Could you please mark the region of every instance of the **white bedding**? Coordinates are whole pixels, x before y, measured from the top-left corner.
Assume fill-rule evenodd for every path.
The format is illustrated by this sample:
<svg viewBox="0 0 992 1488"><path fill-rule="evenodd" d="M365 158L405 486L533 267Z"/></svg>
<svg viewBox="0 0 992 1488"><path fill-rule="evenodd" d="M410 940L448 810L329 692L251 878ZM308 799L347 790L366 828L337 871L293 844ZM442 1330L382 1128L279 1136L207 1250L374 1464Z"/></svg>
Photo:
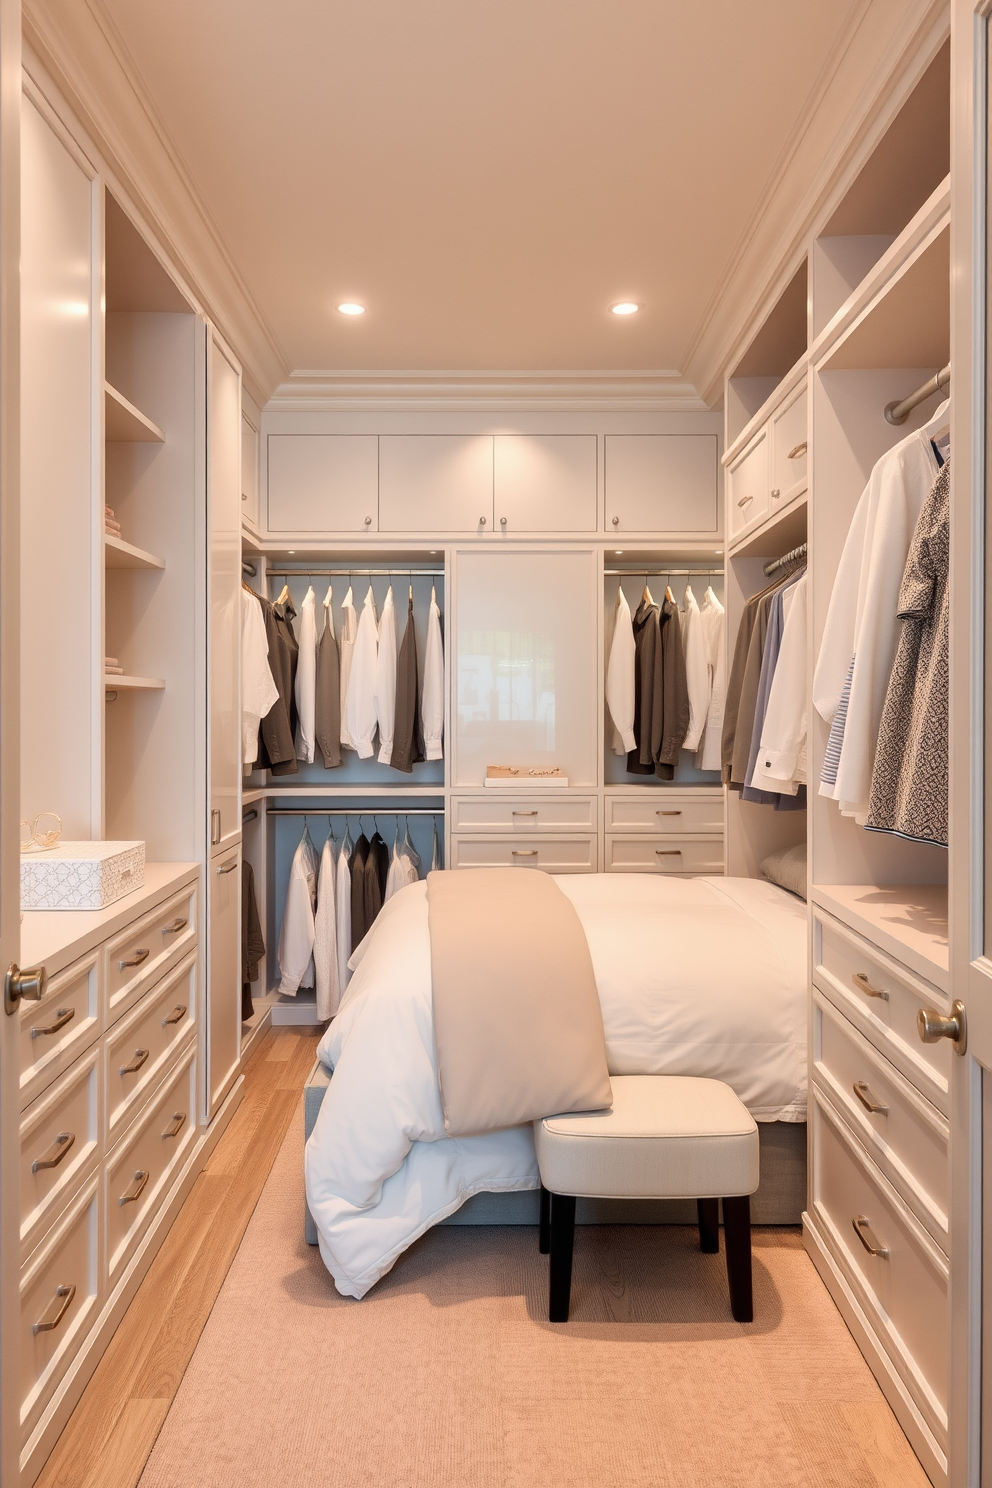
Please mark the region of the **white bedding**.
<svg viewBox="0 0 992 1488"><path fill-rule="evenodd" d="M730 1084L758 1121L806 1119L806 917L803 903L764 880L607 874L558 876L557 882L575 906L588 940L603 1012L610 1073L670 1073L715 1077ZM361 949L360 961L342 1005L318 1047L319 1057L334 1073L305 1152L307 1200L317 1227L322 1258L342 1295L362 1297L417 1237L478 1192L538 1188L531 1126L453 1140L445 1135L434 1057L426 883L406 887L387 902Z"/></svg>

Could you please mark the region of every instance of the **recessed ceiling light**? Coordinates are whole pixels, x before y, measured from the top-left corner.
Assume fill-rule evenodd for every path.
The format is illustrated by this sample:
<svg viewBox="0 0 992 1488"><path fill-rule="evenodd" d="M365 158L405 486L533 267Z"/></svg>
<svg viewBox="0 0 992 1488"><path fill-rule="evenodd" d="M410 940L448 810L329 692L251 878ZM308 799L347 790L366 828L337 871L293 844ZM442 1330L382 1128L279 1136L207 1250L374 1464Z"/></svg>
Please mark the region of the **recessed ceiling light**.
<svg viewBox="0 0 992 1488"><path fill-rule="evenodd" d="M295 550L287 550L289 556L295 556Z"/></svg>
<svg viewBox="0 0 992 1488"><path fill-rule="evenodd" d="M636 314L640 307L636 302L623 301L615 304L610 307L613 314L617 316L627 316Z"/></svg>
<svg viewBox="0 0 992 1488"><path fill-rule="evenodd" d="M615 550L615 556L622 556L624 550Z"/></svg>
<svg viewBox="0 0 992 1488"><path fill-rule="evenodd" d="M355 302L342 302L337 307L339 313L351 317L362 316L365 312L365 306Z"/></svg>

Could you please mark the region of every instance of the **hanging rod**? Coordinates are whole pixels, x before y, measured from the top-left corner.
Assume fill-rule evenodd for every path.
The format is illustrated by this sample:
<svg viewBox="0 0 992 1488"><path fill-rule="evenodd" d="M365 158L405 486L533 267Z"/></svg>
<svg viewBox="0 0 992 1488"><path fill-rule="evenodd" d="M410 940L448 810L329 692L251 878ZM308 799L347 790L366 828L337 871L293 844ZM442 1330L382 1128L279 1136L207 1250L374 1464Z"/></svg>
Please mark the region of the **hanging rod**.
<svg viewBox="0 0 992 1488"><path fill-rule="evenodd" d="M444 576L445 572L444 568L434 568L428 569L399 565L386 569L303 567L279 570L275 569L267 569L267 578L314 577L358 577L387 576L393 578L400 578L404 576Z"/></svg>
<svg viewBox="0 0 992 1488"><path fill-rule="evenodd" d="M256 576L257 570L253 564L246 560L242 560L242 573L252 577Z"/></svg>
<svg viewBox="0 0 992 1488"><path fill-rule="evenodd" d="M371 808L348 809L344 808L274 808L267 811L268 816L280 815L293 816L340 816L344 817L379 816L430 816L436 818L444 815L444 809L412 808L386 808L375 806Z"/></svg>
<svg viewBox="0 0 992 1488"><path fill-rule="evenodd" d="M903 400L890 403L884 408L884 416L889 423L897 426L904 423L910 412L936 392L944 390L949 386L951 377L951 367L949 363L933 377Z"/></svg>
<svg viewBox="0 0 992 1488"><path fill-rule="evenodd" d="M648 570L633 568L623 569L604 569L604 576L624 576L636 578L686 576L725 576L725 568L669 568L654 570Z"/></svg>
<svg viewBox="0 0 992 1488"><path fill-rule="evenodd" d="M807 556L808 544L804 542L780 557L765 563L763 569L764 575L769 576L796 560Z"/></svg>

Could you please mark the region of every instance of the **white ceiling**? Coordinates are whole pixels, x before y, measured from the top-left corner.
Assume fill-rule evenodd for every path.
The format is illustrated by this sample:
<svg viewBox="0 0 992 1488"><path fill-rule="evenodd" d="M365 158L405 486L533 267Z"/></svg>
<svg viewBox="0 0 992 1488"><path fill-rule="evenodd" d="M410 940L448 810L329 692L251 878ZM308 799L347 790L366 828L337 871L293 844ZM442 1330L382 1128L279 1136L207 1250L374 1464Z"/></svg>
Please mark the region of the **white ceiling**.
<svg viewBox="0 0 992 1488"><path fill-rule="evenodd" d="M103 0L141 79L291 370L678 370L852 5L811 0L458 0L254 0ZM620 321L607 308L622 297L643 303L640 315ZM333 309L344 298L367 304L367 316L349 322Z"/></svg>

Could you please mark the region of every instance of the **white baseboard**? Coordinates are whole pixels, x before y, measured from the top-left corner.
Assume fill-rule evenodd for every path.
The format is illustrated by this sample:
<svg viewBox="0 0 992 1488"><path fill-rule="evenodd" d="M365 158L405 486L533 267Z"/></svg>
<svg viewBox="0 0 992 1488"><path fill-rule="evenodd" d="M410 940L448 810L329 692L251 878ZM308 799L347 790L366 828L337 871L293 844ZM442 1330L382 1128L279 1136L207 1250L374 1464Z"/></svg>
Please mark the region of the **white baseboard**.
<svg viewBox="0 0 992 1488"><path fill-rule="evenodd" d="M272 1026L309 1026L319 1029L322 1025L316 1015L315 1004L310 1002L301 1004L283 1003L273 1005L270 1011Z"/></svg>
<svg viewBox="0 0 992 1488"><path fill-rule="evenodd" d="M242 1062L248 1057L255 1044L260 1040L269 1029L271 1024L271 1007L264 1007L257 1020L253 1022L247 1034L243 1034L241 1046L241 1056Z"/></svg>

